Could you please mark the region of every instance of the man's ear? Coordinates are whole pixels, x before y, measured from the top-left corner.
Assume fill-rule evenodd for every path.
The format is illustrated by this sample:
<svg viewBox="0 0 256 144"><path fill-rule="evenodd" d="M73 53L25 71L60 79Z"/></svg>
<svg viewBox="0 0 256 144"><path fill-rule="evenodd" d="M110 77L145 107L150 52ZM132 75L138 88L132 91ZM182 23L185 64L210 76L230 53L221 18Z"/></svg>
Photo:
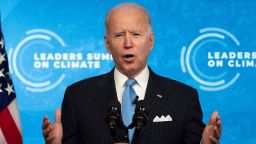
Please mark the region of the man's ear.
<svg viewBox="0 0 256 144"><path fill-rule="evenodd" d="M150 51L153 49L154 45L154 33L152 31L150 34L150 41L149 39L150 45Z"/></svg>
<svg viewBox="0 0 256 144"><path fill-rule="evenodd" d="M105 34L104 39L105 45L108 52L108 53L112 54L111 53L109 42L109 39Z"/></svg>

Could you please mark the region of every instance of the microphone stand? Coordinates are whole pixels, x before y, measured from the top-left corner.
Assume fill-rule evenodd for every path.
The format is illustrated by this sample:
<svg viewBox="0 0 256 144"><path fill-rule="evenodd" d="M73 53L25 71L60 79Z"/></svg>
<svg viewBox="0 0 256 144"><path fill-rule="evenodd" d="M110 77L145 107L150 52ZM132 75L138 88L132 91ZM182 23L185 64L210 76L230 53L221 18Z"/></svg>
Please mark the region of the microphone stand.
<svg viewBox="0 0 256 144"><path fill-rule="evenodd" d="M133 123L135 127L135 130L132 142L133 144L137 144L138 143L140 134L142 129L147 123L148 119L147 114L148 116L148 112L146 110L145 106L142 105L143 101L138 101L137 104L134 116L133 117Z"/></svg>
<svg viewBox="0 0 256 144"><path fill-rule="evenodd" d="M112 101L110 105L109 111L106 117L105 118L105 122L108 126L110 130L112 137L113 143L129 143L128 133L128 129L122 124L120 115L121 111L120 112L121 107L120 103L117 101Z"/></svg>

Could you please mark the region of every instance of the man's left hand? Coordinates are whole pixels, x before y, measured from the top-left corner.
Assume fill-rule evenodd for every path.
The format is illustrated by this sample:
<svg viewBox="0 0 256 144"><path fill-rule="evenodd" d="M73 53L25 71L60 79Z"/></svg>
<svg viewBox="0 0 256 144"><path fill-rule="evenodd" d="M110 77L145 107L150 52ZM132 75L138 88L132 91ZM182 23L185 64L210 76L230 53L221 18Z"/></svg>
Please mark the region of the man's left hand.
<svg viewBox="0 0 256 144"><path fill-rule="evenodd" d="M205 128L202 135L201 144L219 144L219 141L221 136L222 130L221 120L219 114L218 116L218 112L213 112L211 116L208 124Z"/></svg>

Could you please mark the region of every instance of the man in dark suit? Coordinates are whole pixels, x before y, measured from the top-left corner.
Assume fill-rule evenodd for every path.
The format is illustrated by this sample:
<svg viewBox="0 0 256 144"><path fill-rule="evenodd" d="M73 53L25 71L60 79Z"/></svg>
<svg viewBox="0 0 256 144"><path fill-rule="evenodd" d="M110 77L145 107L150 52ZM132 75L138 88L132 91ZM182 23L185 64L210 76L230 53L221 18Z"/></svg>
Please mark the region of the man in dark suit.
<svg viewBox="0 0 256 144"><path fill-rule="evenodd" d="M154 45L154 34L152 31L150 16L144 8L136 4L130 3L124 3L111 9L107 15L105 25L106 29L105 42L107 50L113 57L115 64L115 68L109 73L80 81L68 87L66 90L62 106L62 117L58 109L55 114L56 123L51 123L46 116L43 121L43 134L47 143L70 143L74 144L79 143L87 144L113 143L111 134L107 124L103 120L108 113L109 105L112 101L119 101L122 106L122 112L125 103L124 98L127 82L130 78L135 82L131 87L138 97L139 100L143 100L148 113L148 121L146 125L142 130L140 134L138 143L145 144L199 144L200 142L204 144L218 143L221 135L221 122L218 113L214 112L210 118L208 125L205 126L202 120L202 110L198 99L198 95L196 90L184 84L155 74L147 65L148 56Z"/></svg>

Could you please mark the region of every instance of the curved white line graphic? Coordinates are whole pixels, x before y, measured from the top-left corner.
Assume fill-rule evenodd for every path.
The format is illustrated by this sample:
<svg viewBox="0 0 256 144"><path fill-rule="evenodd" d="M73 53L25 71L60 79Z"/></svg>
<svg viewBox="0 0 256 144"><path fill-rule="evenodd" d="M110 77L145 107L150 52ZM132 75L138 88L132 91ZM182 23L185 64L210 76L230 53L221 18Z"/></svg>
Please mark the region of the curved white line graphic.
<svg viewBox="0 0 256 144"><path fill-rule="evenodd" d="M14 50L13 48L9 48L8 54L8 58L11 58L12 54ZM13 73L12 64L12 60L8 61L9 63L9 69L10 73Z"/></svg>
<svg viewBox="0 0 256 144"><path fill-rule="evenodd" d="M12 59L13 65L13 70L18 78L24 83L27 85L35 87L43 87L48 85L52 83L49 80L41 83L36 83L26 80L20 73L17 67L16 62L17 56L20 49L25 43L31 40L36 39L44 39L49 41L52 38L50 37L45 35L38 34L30 36L29 36L22 40L17 46L14 51Z"/></svg>
<svg viewBox="0 0 256 144"><path fill-rule="evenodd" d="M192 62L194 70L195 71L202 77L208 79L212 80L217 79L219 79L228 73L225 71L222 73L216 76L209 76L200 71L201 70L197 67L196 62L196 56L199 49L200 48L205 44L211 42L215 42L220 44L224 46L225 47L227 47L226 44L225 45L222 41L210 39L208 40L206 40L200 43L198 46L194 47L194 52L192 56Z"/></svg>
<svg viewBox="0 0 256 144"><path fill-rule="evenodd" d="M33 29L28 31L25 33L29 35L30 34L38 33L49 34L51 36L52 36L58 40L63 47L66 47L66 43L63 41L61 37L60 37L55 33L45 29Z"/></svg>
<svg viewBox="0 0 256 144"><path fill-rule="evenodd" d="M40 88L26 87L27 90L34 92L42 92L47 91L54 88L58 85L64 80L65 76L65 74L62 74L58 80L56 82L49 86L48 87Z"/></svg>
<svg viewBox="0 0 256 144"><path fill-rule="evenodd" d="M200 85L200 87L198 88L208 91L217 91L222 90L230 86L234 83L235 83L235 81L239 78L240 74L241 73L237 73L235 76L234 78L233 76L233 79L224 85L217 87L208 87Z"/></svg>
<svg viewBox="0 0 256 144"><path fill-rule="evenodd" d="M194 40L189 46L187 50L186 57L186 61L185 59L186 63L187 69L191 76L198 82L204 85L211 86L217 86L225 83L225 80L218 81L214 82L208 82L201 79L196 75L194 73L189 63L191 53L192 49L196 43L197 43L201 40L208 37L216 37L222 39L223 39L226 37L222 35L217 33L207 33L209 34L205 34L201 35Z"/></svg>
<svg viewBox="0 0 256 144"><path fill-rule="evenodd" d="M227 35L233 39L238 46L240 45L240 43L236 37L234 35L227 31L223 29L219 28L211 27L207 27L209 28L205 28L198 31L201 33L202 33L210 31L221 32Z"/></svg>
<svg viewBox="0 0 256 144"><path fill-rule="evenodd" d="M181 53L180 60L182 71L184 74L186 72L186 68L184 60L185 58L186 51L186 47L184 46L183 45Z"/></svg>

